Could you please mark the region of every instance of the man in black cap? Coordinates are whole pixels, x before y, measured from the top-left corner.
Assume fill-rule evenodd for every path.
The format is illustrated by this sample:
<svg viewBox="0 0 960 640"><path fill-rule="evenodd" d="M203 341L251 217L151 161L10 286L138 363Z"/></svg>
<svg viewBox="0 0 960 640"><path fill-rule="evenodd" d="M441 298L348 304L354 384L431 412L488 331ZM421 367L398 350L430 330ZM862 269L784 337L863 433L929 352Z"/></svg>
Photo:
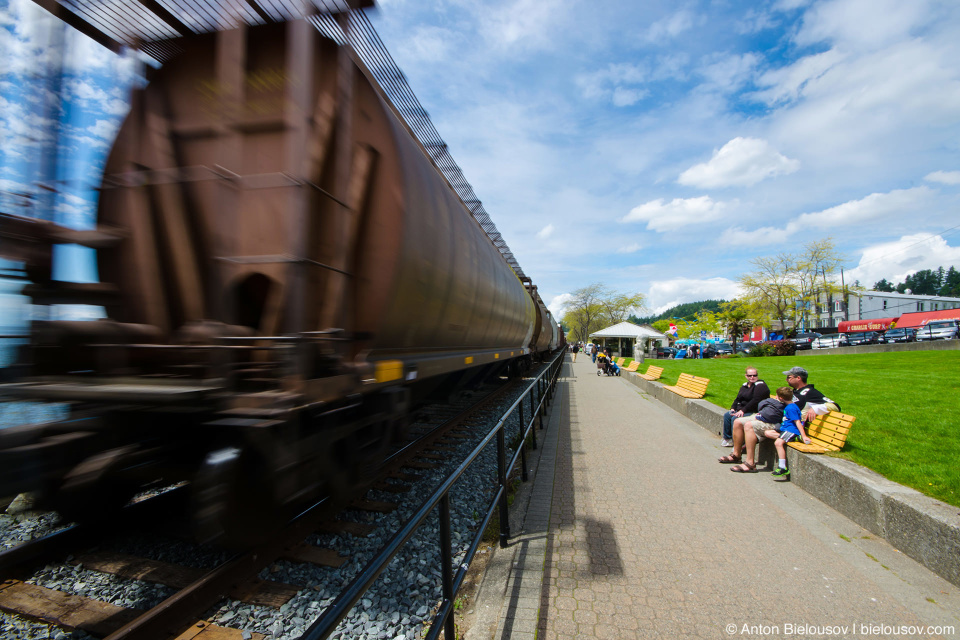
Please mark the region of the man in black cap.
<svg viewBox="0 0 960 640"><path fill-rule="evenodd" d="M840 405L824 395L811 384L807 383L808 373L804 368L796 366L784 372L787 384L794 389L794 401L800 410L804 420L808 422L812 421L816 415L821 415L831 411L840 411Z"/></svg>

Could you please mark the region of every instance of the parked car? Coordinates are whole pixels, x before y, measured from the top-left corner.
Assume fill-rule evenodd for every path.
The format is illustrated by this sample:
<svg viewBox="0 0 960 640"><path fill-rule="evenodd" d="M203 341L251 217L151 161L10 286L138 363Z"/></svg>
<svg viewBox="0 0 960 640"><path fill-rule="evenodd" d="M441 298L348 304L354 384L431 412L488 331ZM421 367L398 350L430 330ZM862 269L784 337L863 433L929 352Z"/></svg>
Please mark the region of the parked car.
<svg viewBox="0 0 960 640"><path fill-rule="evenodd" d="M821 333L812 332L807 333L800 333L791 339L796 345L796 349L799 350L811 349L815 340L821 337Z"/></svg>
<svg viewBox="0 0 960 640"><path fill-rule="evenodd" d="M657 359L667 358L674 358L677 352L677 349L673 347L657 347L656 354Z"/></svg>
<svg viewBox="0 0 960 640"><path fill-rule="evenodd" d="M833 348L846 345L846 338L844 334L832 334L830 335L823 335L813 341L812 348L818 349Z"/></svg>
<svg viewBox="0 0 960 640"><path fill-rule="evenodd" d="M733 355L733 350L732 345L728 343L717 343L712 345L717 355Z"/></svg>
<svg viewBox="0 0 960 640"><path fill-rule="evenodd" d="M946 320L944 321L938 321L930 322L924 326L919 328L916 333L916 340L921 341L943 339L957 339L960 332L960 323L956 320Z"/></svg>
<svg viewBox="0 0 960 640"><path fill-rule="evenodd" d="M912 342L916 340L916 334L917 330L914 328L905 327L901 328L895 328L887 330L881 337L881 343L899 343Z"/></svg>
<svg viewBox="0 0 960 640"><path fill-rule="evenodd" d="M880 340L880 336L878 332L874 332L861 332L848 334L847 339L849 346L853 346L875 344L879 344Z"/></svg>
<svg viewBox="0 0 960 640"><path fill-rule="evenodd" d="M736 345L736 353L748 353L750 349L754 346L755 343L747 341L748 342L738 342Z"/></svg>

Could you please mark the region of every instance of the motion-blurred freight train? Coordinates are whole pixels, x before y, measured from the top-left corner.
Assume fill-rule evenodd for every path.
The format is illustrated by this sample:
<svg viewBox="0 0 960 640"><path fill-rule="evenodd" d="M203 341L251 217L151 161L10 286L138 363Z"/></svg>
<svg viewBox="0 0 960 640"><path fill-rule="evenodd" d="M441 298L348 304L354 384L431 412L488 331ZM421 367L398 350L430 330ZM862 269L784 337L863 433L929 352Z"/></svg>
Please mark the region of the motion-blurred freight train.
<svg viewBox="0 0 960 640"><path fill-rule="evenodd" d="M286 513L324 495L340 495L365 481L413 410L428 400L445 399L494 375L515 374L563 345L564 337L530 281L517 275L360 63L304 20L182 37L169 44L179 50L133 95L132 108L116 138L103 175L96 231L79 231L11 215L0 216L1 255L22 262L31 282L23 291L35 305L84 304L104 306L109 318L97 321L36 321L0 393L8 398L70 403L71 418L55 423L14 427L0 431L0 496L33 490L43 503L76 518L103 516L149 485L190 482L201 537L227 537L255 513L259 521ZM67 242L95 248L101 282L89 285L52 280L53 246Z"/></svg>

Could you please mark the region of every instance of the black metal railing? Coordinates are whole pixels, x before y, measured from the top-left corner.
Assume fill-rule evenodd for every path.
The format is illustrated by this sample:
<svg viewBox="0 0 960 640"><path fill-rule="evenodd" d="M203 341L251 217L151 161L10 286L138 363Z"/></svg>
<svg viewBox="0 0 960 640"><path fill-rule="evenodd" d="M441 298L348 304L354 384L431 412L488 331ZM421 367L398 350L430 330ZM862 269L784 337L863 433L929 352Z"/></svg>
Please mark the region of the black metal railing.
<svg viewBox="0 0 960 640"><path fill-rule="evenodd" d="M322 640L330 636L352 608L359 601L404 545L424 523L435 508L439 508L441 559L441 603L425 639L435 640L443 630L448 640L454 639L454 602L485 531L495 513L499 510L500 546L505 547L509 541L508 482L519 458L521 465L521 479L526 480L528 476L526 445L528 439L536 449L536 428L543 429L543 418L554 394L566 351L562 349L552 362L528 387L498 421L496 425L450 475L445 479L407 522L353 580L314 624L301 636L301 640ZM455 574L452 557L450 506L449 492L456 482L494 439L497 444L498 475L496 491L470 545ZM515 414L519 420L520 445L509 460L506 439L506 426Z"/></svg>

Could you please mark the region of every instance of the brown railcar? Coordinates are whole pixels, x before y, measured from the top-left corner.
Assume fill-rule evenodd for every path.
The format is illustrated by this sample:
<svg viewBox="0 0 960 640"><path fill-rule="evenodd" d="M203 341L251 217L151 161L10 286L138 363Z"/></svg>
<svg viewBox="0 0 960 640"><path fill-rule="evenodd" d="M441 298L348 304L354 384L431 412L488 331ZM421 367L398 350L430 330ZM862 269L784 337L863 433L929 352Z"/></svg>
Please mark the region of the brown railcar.
<svg viewBox="0 0 960 640"><path fill-rule="evenodd" d="M29 240L15 252L35 278L26 290L36 304L79 303L104 305L110 319L92 322L37 322L17 368L23 379L0 389L4 395L76 403L90 417L0 433L0 457L5 463L0 492L34 490L71 515L88 516L121 504L148 482L188 480L195 486L197 520L205 538L235 534L249 514L278 516L326 492L338 494L362 481L413 407L429 396L446 395L507 368L515 370L563 343L557 325L532 286L521 281L362 67L343 49L302 20L193 36L169 44L181 50L138 90L106 164L95 234L8 218L0 220L0 236ZM85 286L49 280L50 244L75 241L96 248L101 283Z"/></svg>

